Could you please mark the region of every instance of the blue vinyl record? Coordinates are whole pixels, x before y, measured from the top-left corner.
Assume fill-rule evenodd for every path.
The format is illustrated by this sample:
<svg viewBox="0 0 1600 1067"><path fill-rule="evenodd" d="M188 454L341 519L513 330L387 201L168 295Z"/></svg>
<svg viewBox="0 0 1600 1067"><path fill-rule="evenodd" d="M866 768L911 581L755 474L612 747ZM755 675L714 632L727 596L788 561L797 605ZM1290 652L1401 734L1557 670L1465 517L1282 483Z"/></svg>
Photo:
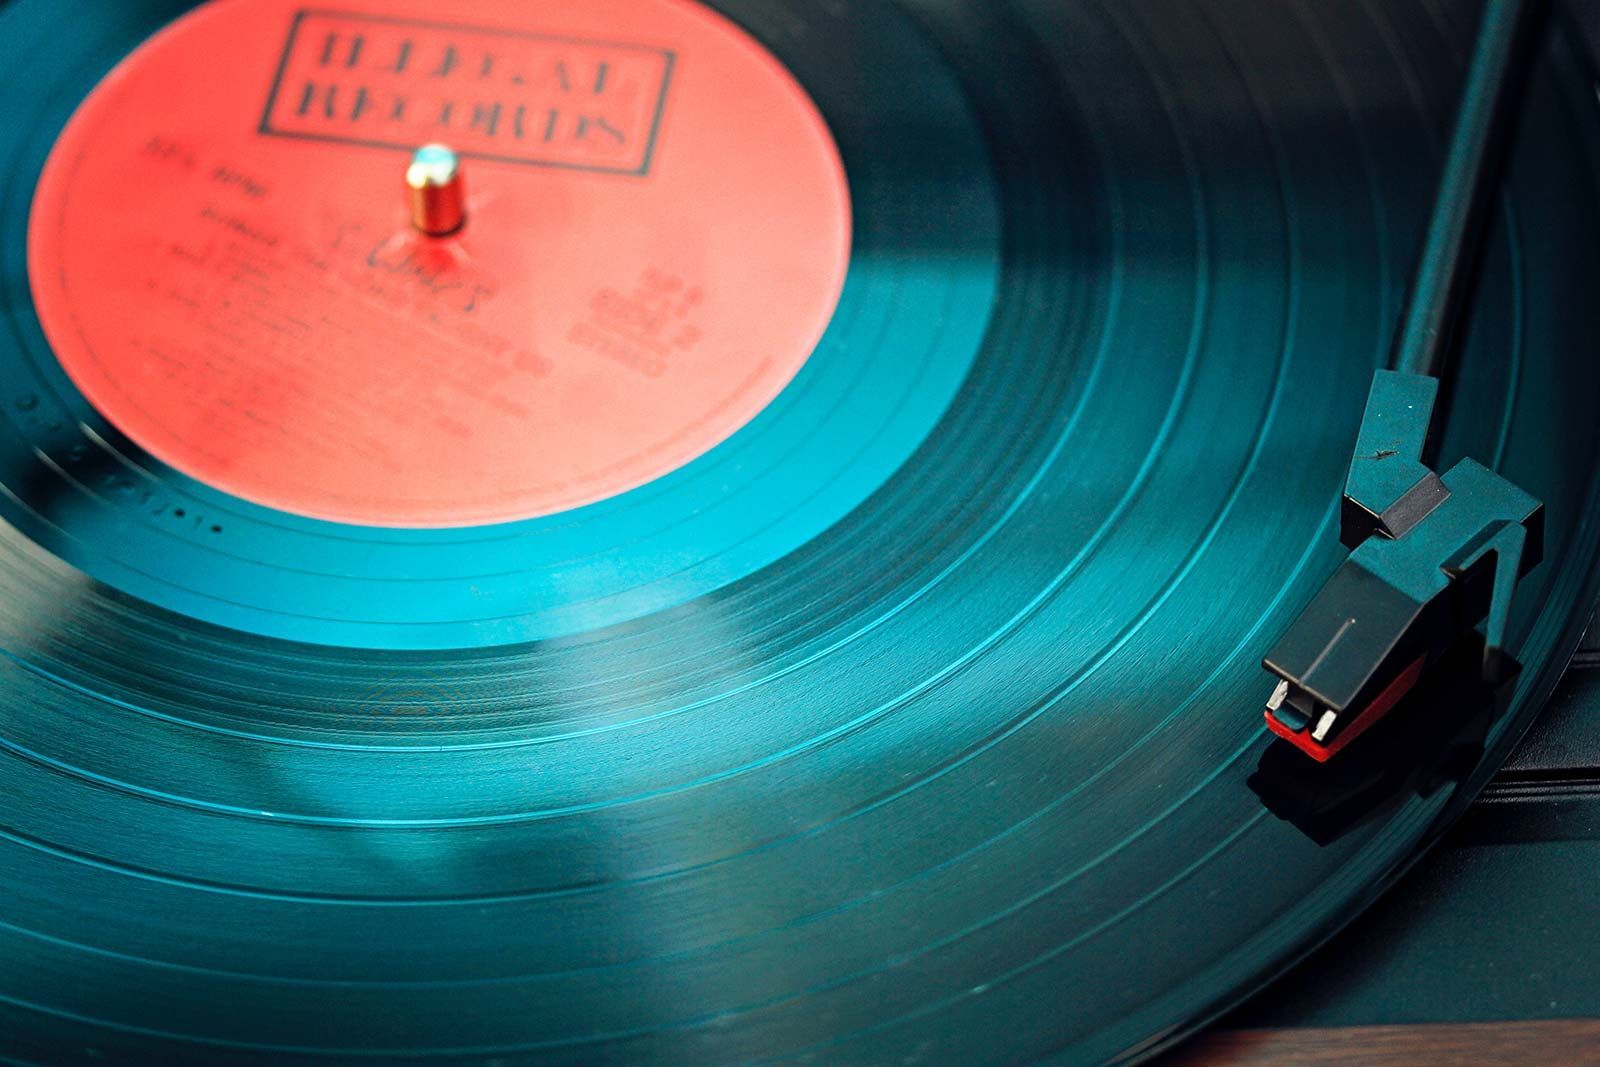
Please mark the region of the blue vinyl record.
<svg viewBox="0 0 1600 1067"><path fill-rule="evenodd" d="M1546 503L1545 561L1523 583L1511 632L1522 675L1470 754L1422 786L1409 779L1337 833L1310 835L1249 788L1268 751L1262 654L1339 563L1338 498L1373 369L1383 364L1421 236L1478 9L1477 3L1267 4L1245 0L712 0L804 86L834 137L848 177L855 235L839 307L810 361L762 413L700 458L611 499L520 522L426 530L340 524L270 509L193 480L136 446L78 392L47 341L32 294L26 239L38 176L65 123L117 62L192 6L177 0L9 0L0 9L0 854L0 1059L25 1063L1085 1063L1150 1056L1230 1007L1311 950L1396 879L1482 788L1555 686L1600 587L1600 114L1592 54L1559 17L1541 48L1455 372L1442 458L1478 457ZM392 0L408 18L451 6Z"/></svg>

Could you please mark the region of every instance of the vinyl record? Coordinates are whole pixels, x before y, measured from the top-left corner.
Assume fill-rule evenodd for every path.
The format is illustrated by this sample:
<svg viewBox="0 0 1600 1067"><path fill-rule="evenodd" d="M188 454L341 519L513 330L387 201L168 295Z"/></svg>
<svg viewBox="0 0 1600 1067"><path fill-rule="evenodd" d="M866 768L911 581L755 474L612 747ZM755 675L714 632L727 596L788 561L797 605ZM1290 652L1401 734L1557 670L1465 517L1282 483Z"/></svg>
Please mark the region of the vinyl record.
<svg viewBox="0 0 1600 1067"><path fill-rule="evenodd" d="M1600 121L1592 56L1559 18L1539 56L1450 396L1441 463L1475 456L1545 502L1545 561L1521 584L1511 646L1524 666L1506 706L1485 711L1436 686L1437 729L1399 743L1417 774L1363 779L1310 820L1272 791L1262 655L1339 563L1338 499L1372 369L1385 363L1477 16L1474 3L677 0L352 0L314 11L285 0L60 4L12 0L0 9L0 246L6 330L0 356L0 1055L23 1062L926 1063L1131 1059L1164 1047L1257 988L1355 915L1464 808L1540 709L1600 588L1600 309ZM461 142L471 211L444 274L383 236L404 221L401 179L418 101ZM497 324L527 350L467 331L477 285ZM332 260L352 232L370 260Z"/></svg>

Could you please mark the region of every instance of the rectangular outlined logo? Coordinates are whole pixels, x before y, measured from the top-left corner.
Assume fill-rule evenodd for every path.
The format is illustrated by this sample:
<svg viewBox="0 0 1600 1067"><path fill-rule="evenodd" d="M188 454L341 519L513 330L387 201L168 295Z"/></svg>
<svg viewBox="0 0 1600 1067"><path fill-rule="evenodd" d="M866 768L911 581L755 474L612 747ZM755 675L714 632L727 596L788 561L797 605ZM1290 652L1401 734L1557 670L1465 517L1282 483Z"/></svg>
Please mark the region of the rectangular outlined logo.
<svg viewBox="0 0 1600 1067"><path fill-rule="evenodd" d="M637 176L649 174L676 59L673 52L649 46L322 10L302 10L294 18L260 127L261 134L410 151L428 142L444 142L464 157Z"/></svg>

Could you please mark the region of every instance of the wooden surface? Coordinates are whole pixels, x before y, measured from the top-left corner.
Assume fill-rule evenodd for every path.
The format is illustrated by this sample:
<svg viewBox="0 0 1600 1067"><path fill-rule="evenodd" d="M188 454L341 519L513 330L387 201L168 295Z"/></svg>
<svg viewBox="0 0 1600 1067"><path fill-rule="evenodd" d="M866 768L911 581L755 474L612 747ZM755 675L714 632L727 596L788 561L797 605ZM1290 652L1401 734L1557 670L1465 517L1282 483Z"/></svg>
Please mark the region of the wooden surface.
<svg viewBox="0 0 1600 1067"><path fill-rule="evenodd" d="M1529 1067L1533 1065L1600 1065L1600 1019L1406 1026L1373 1026L1327 1029L1242 1030L1205 1033L1159 1062L1160 1067L1410 1067L1421 1064L1430 1067Z"/></svg>

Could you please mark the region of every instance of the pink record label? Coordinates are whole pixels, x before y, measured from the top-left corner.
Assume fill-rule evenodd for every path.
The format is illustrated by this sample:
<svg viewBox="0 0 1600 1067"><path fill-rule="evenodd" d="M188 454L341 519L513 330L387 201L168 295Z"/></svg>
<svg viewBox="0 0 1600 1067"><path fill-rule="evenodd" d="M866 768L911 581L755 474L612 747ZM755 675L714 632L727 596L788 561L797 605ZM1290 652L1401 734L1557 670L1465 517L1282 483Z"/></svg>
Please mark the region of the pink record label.
<svg viewBox="0 0 1600 1067"><path fill-rule="evenodd" d="M185 16L133 53L87 100L62 134L37 189L29 240L30 277L41 322L68 375L107 419L157 458L210 485L269 507L335 522L441 528L532 518L608 498L673 471L727 439L771 402L803 366L833 315L849 260L850 204L842 163L820 115L795 80L744 32L702 6L680 0L448 0L426 4L349 0L333 11L300 11L295 0L222 0ZM411 228L403 180L412 149L445 142L463 157L469 221L454 237L430 238Z"/></svg>

